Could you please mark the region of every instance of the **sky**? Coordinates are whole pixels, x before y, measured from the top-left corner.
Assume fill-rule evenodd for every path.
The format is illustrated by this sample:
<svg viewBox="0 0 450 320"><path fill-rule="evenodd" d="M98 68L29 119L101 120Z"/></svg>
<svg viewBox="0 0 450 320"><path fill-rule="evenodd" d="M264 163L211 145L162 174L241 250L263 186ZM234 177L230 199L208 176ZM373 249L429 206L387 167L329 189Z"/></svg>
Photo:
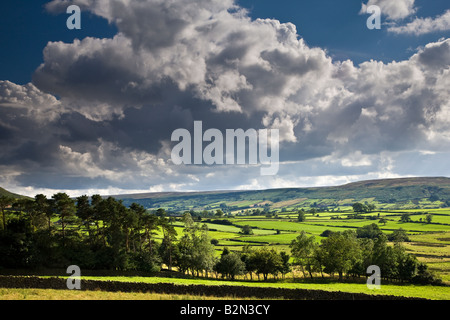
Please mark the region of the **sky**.
<svg viewBox="0 0 450 320"><path fill-rule="evenodd" d="M337 185L359 180L419 176L450 176L450 6L447 0L318 0L314 1L222 0L76 0L31 1L2 1L0 16L0 186L10 191L31 196L41 193L49 195L62 191L70 195L115 194L143 192L254 189ZM277 174L261 175L262 164L175 164L170 156L177 141L170 141L175 129L184 129L193 133L194 121L202 121L204 130L213 129L224 134L229 129L279 130L279 161ZM81 29L67 29L66 22L71 15L65 12L71 4L81 8ZM373 13L366 9L373 5L380 7L380 29L369 29L366 23Z"/></svg>

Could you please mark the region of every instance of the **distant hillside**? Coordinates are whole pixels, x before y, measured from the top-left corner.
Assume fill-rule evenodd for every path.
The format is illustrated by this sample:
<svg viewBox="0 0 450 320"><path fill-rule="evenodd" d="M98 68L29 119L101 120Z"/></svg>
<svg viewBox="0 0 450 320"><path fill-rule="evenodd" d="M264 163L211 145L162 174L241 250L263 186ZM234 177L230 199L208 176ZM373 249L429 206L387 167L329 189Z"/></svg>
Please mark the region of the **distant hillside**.
<svg viewBox="0 0 450 320"><path fill-rule="evenodd" d="M141 204L148 208L156 208L163 207L171 211L198 210L209 210L224 207L235 210L240 210L257 207L268 206L272 209L310 207L323 207L330 208L342 206L347 206L356 201L364 201L376 203L378 207L384 207L406 206L411 208L450 206L450 178L444 177L418 177L416 178L405 178L372 180L355 182L339 186L304 188L289 188L243 191L234 190L226 191L191 192L171 192L118 195L113 197L123 200L126 205L136 202Z"/></svg>
<svg viewBox="0 0 450 320"><path fill-rule="evenodd" d="M345 185L341 186L342 188L359 187L375 188L378 187L382 188L391 187L419 186L435 186L450 187L450 178L444 177L414 177L410 178L400 178L386 179L368 180L350 183Z"/></svg>
<svg viewBox="0 0 450 320"><path fill-rule="evenodd" d="M24 198L25 196L13 193L0 187L0 196L6 196L14 198Z"/></svg>

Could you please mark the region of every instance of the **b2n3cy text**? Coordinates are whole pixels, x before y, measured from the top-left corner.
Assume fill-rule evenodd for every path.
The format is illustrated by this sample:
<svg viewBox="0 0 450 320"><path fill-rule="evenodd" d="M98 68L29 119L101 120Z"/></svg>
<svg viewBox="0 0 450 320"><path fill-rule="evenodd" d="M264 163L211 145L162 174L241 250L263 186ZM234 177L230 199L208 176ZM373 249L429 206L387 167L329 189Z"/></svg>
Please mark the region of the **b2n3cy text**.
<svg viewBox="0 0 450 320"><path fill-rule="evenodd" d="M224 314L229 315L251 315L255 314L262 315L267 315L269 310L270 305L251 305L253 304L245 305L240 305L236 304L234 305L225 305L224 312Z"/></svg>

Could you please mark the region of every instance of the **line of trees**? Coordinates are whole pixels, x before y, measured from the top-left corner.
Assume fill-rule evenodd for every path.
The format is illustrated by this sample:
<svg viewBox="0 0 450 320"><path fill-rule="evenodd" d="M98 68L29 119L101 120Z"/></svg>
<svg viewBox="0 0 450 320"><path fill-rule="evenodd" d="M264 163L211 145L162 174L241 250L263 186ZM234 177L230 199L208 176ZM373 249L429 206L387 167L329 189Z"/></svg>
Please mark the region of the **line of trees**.
<svg viewBox="0 0 450 320"><path fill-rule="evenodd" d="M373 224L368 227L358 228L357 231L347 230L340 232L329 232L319 245L314 236L309 236L303 231L290 243L291 251L295 265L299 266L305 277L307 273L312 279L315 274L338 274L340 282L344 279L344 274L348 277L357 277L366 276L366 270L371 265L377 265L381 271L381 278L406 282L440 284L441 280L429 271L426 264L419 262L414 255L407 253L400 241L395 241L393 245L388 245L388 237L379 230L377 225Z"/></svg>
<svg viewBox="0 0 450 320"><path fill-rule="evenodd" d="M354 212L359 213L366 213L374 211L376 208L377 207L373 204L364 204L357 202L352 205L352 207Z"/></svg>
<svg viewBox="0 0 450 320"><path fill-rule="evenodd" d="M279 252L273 248L265 246L253 248L246 244L241 252L231 252L225 247L220 258L217 262L214 267L215 272L222 275L222 278L235 279L235 276L242 275L249 276L252 280L255 273L260 281L262 275L264 282L268 279L269 273L277 277L280 273L283 277L292 270L289 262L290 256L284 251Z"/></svg>

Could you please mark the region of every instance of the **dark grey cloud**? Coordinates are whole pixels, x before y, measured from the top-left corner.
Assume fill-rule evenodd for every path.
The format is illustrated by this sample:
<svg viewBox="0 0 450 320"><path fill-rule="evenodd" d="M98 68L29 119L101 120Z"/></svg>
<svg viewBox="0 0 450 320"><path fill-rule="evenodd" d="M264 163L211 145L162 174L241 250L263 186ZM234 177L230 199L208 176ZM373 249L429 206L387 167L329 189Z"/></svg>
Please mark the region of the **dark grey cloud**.
<svg viewBox="0 0 450 320"><path fill-rule="evenodd" d="M429 44L417 54L418 60L421 63L425 66L438 70L442 68L447 68L450 64L450 41L442 41L434 44Z"/></svg>
<svg viewBox="0 0 450 320"><path fill-rule="evenodd" d="M302 178L309 183L345 182L352 177L394 176L406 159L397 155L410 152L441 152L449 147L450 115L449 92L450 40L443 39L422 48L408 60L386 64L371 60L355 67L351 61L335 62L321 48L309 48L298 35L294 25L267 19L252 20L231 1L190 0L186 2L154 0L124 1L100 1L80 0L72 2L116 25L120 32L112 39L87 38L69 43L49 42L44 50L44 60L34 74L33 84L21 86L5 81L0 82L0 168L4 171L4 183L38 189L107 190L137 190L208 189L274 187L302 183ZM281 167L277 176L261 178L258 166L175 166L170 162L171 134L177 128L185 128L192 132L194 120L202 120L204 129L275 128L280 130ZM57 13L68 1L53 0L46 8Z"/></svg>

